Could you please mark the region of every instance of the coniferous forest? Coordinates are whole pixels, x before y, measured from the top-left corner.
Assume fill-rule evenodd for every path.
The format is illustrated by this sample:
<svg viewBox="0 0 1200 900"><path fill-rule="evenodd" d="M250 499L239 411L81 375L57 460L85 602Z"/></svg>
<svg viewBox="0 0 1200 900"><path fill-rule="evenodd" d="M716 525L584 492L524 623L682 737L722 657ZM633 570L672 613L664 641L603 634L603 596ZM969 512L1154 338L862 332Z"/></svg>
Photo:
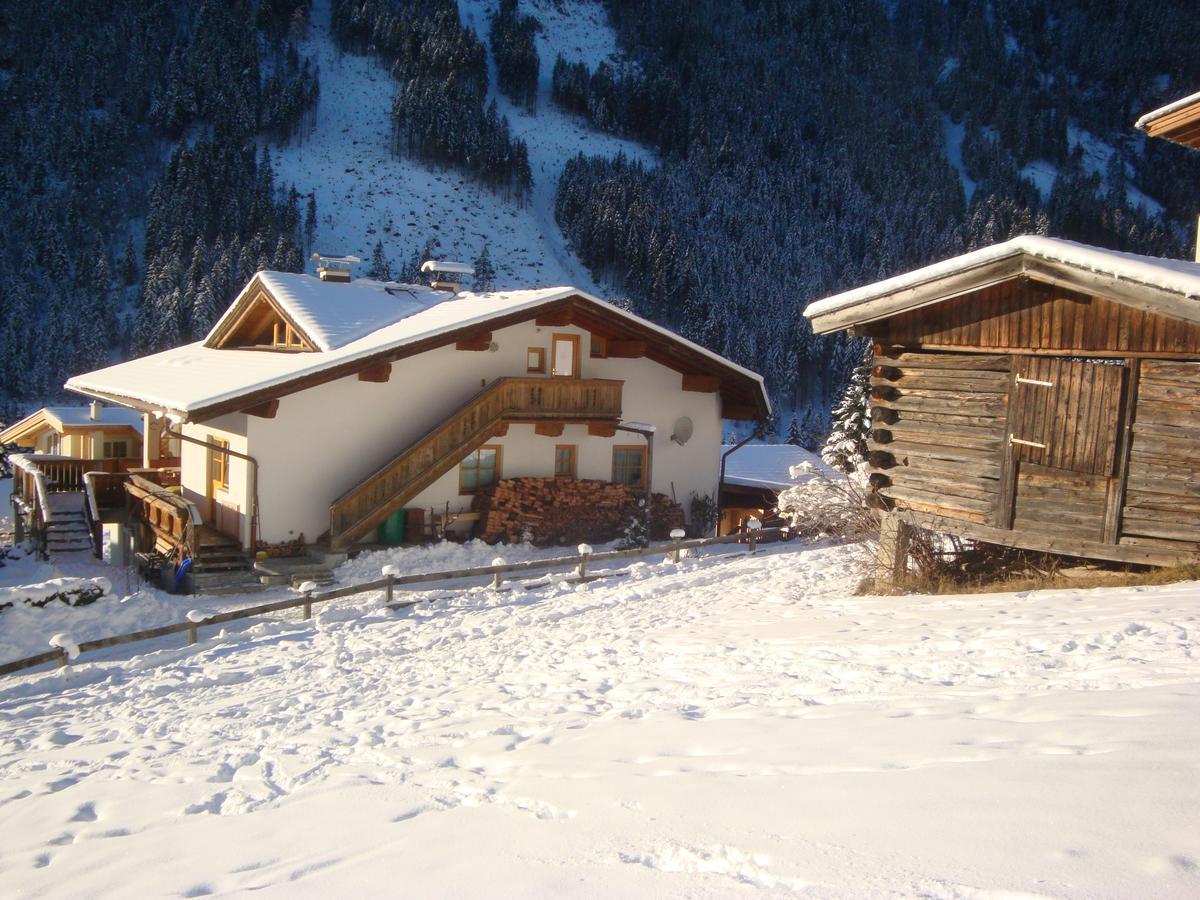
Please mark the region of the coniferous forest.
<svg viewBox="0 0 1200 900"><path fill-rule="evenodd" d="M1200 20L1185 0L910 0L900 3L817 0L603 0L622 52L621 62L596 66L538 57L536 16L517 0L500 1L484 38L464 25L452 0L332 0L333 39L344 52L375 55L393 75L392 153L463 172L515 205L530 201L529 150L489 99L489 88L532 110L541 67L553 74L552 102L602 131L632 138L654 150L655 165L580 154L565 166L553 213L576 254L622 303L764 374L779 407L826 414L861 355L846 338L814 338L801 313L812 299L1031 230L1141 253L1188 257L1200 196L1200 155L1141 137L1131 126L1139 114L1200 88ZM311 132L321 73L296 48L310 17L309 0L65 0L49 6L6 4L0 11L0 388L3 417L58 396L69 374L198 337L258 268L302 269L319 216L314 201L274 177L270 148ZM415 248L380 248L376 265L413 252L400 276L415 276ZM780 422L776 434L820 431L822 422ZM489 86L487 39L499 84Z"/></svg>

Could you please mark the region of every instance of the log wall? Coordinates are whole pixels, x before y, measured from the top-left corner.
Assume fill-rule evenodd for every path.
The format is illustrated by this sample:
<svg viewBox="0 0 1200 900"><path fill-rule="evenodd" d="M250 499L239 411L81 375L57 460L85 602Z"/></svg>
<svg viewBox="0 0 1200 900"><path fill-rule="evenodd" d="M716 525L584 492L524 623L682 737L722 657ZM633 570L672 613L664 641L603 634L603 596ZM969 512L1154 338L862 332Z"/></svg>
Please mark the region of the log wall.
<svg viewBox="0 0 1200 900"><path fill-rule="evenodd" d="M872 378L872 438L870 444L871 481L885 497L905 507L979 523L993 522L998 506L1007 435L1006 429L1011 357L998 355L897 352L877 353Z"/></svg>

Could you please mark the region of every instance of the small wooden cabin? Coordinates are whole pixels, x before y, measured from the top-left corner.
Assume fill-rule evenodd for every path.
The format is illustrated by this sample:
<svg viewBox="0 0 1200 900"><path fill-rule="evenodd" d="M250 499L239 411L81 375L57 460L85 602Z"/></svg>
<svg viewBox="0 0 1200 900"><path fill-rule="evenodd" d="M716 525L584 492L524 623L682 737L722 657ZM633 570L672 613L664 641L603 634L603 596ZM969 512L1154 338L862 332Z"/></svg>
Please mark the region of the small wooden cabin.
<svg viewBox="0 0 1200 900"><path fill-rule="evenodd" d="M875 504L885 510L879 573L886 579L902 570L906 528L914 526L986 542L1097 559L1165 565L1200 557L1200 264L1120 253L1049 238L1026 236L811 304L806 313L818 334L847 329L874 342L870 476Z"/></svg>

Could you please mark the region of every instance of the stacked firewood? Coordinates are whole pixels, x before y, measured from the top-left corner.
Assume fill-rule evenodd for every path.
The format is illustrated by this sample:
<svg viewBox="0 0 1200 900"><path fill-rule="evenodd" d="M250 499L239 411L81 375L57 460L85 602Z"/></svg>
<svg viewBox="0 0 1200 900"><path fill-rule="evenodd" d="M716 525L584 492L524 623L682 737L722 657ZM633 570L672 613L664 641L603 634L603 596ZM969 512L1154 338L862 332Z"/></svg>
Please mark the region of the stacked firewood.
<svg viewBox="0 0 1200 900"><path fill-rule="evenodd" d="M476 509L481 513L476 535L489 543L528 541L540 546L606 542L624 536L631 521L644 518L643 494L626 486L598 480L551 478L519 478L503 480L479 493L476 498ZM666 539L671 529L683 526L683 510L664 495L654 494L651 499L651 538Z"/></svg>

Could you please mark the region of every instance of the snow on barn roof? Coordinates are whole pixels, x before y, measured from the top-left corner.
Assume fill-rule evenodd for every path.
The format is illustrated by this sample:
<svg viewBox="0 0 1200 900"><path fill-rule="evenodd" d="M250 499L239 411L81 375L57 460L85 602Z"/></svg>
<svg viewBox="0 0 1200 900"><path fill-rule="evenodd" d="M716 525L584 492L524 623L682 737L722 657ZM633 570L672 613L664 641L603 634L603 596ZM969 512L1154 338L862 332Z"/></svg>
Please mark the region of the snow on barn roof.
<svg viewBox="0 0 1200 900"><path fill-rule="evenodd" d="M855 324L878 319L945 299L1022 273L1030 267L1026 264L996 272L986 267L1007 260L1041 260L1055 268L1075 270L1105 279L1107 288L1126 292L1131 285L1147 289L1147 300L1161 300L1164 313L1200 322L1200 263L1161 258L1103 249L1061 239L1031 235L1026 235L813 302L804 310L817 333L826 333ZM979 269L981 274L976 282L964 281L953 291L945 290L940 281Z"/></svg>
<svg viewBox="0 0 1200 900"><path fill-rule="evenodd" d="M1166 116L1200 102L1200 91L1174 101L1166 105L1143 115L1135 122L1135 127L1143 130L1152 122Z"/></svg>
<svg viewBox="0 0 1200 900"><path fill-rule="evenodd" d="M779 491L791 487L816 474L825 474L832 477L835 473L816 454L794 445L786 444L748 444L729 455L726 461L724 483L728 484ZM806 477L793 477L792 468L804 465L813 474ZM720 449L722 456L730 449L723 445Z"/></svg>
<svg viewBox="0 0 1200 900"><path fill-rule="evenodd" d="M269 289L280 308L306 332L320 352L270 352L218 348L207 345L256 283L253 279L205 340L73 377L65 383L68 390L142 408L151 408L184 419L256 392L284 386L332 370L340 371L392 351L572 297L600 305L609 314L653 332L752 381L763 407L770 411L761 376L648 321L569 286L485 293L447 293L421 286L360 280L349 283L324 282L312 276L262 271L255 278Z"/></svg>

